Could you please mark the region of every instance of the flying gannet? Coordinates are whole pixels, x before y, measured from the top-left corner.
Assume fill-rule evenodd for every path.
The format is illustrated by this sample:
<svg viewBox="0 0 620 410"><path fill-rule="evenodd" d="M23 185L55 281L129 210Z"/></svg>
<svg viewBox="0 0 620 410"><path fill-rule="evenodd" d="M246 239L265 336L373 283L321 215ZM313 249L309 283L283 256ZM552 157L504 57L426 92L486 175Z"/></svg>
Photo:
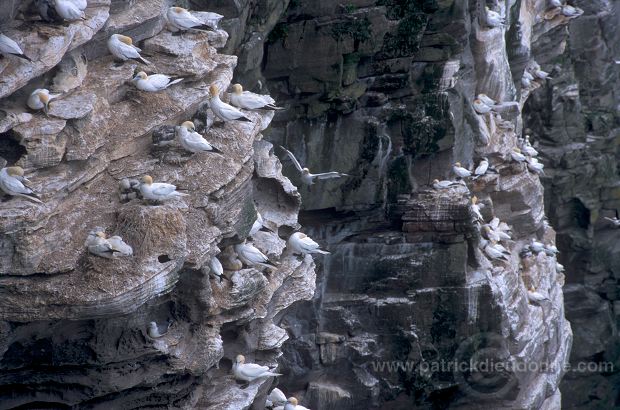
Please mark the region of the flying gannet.
<svg viewBox="0 0 620 410"><path fill-rule="evenodd" d="M309 168L302 168L302 167L291 151L287 150L285 147L281 146L281 147L288 155L296 168L301 174L301 181L306 185L313 185L316 179L320 180L338 178L347 176L351 175L335 171L315 174L310 173Z"/></svg>
<svg viewBox="0 0 620 410"><path fill-rule="evenodd" d="M230 100L231 104L237 107L250 110L264 109L269 110L282 110L283 108L275 105L275 101L270 95L260 95L247 91L243 91L241 84L233 84L233 91L230 95Z"/></svg>
<svg viewBox="0 0 620 410"><path fill-rule="evenodd" d="M30 181L24 177L24 169L18 166L1 168L0 173L0 189L5 193L12 196L17 196L25 198L37 203L43 203L35 192L27 185Z"/></svg>

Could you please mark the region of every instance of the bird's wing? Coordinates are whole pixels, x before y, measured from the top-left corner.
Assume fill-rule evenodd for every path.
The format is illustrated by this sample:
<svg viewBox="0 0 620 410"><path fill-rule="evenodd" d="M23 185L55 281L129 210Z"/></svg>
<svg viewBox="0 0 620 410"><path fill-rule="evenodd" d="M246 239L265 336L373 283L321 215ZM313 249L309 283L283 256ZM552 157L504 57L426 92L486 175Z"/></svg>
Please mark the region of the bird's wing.
<svg viewBox="0 0 620 410"><path fill-rule="evenodd" d="M338 172L325 172L327 173L312 174L312 177L315 177L321 180L326 179L338 178L344 176L348 176L350 175Z"/></svg>
<svg viewBox="0 0 620 410"><path fill-rule="evenodd" d="M158 88L163 88L167 86L170 83L171 79L169 76L162 74L153 74L148 77L148 81L153 85Z"/></svg>
<svg viewBox="0 0 620 410"><path fill-rule="evenodd" d="M210 146L207 141L203 136L196 132L189 132L185 137L186 141L190 144L195 145L206 145Z"/></svg>
<svg viewBox="0 0 620 410"><path fill-rule="evenodd" d="M302 172L303 170L302 166L300 164L291 151L287 150L285 147L281 146L281 147L288 155L292 161L299 172Z"/></svg>
<svg viewBox="0 0 620 410"><path fill-rule="evenodd" d="M275 100L269 95L265 95L253 93L249 91L245 91L241 94L245 99L246 97L263 104L263 105L270 104L275 104Z"/></svg>
<svg viewBox="0 0 620 410"><path fill-rule="evenodd" d="M219 108L223 116L227 118L233 119L243 117L245 117L245 114L236 108L226 103L222 103Z"/></svg>
<svg viewBox="0 0 620 410"><path fill-rule="evenodd" d="M12 177L8 177L4 179L4 183L8 189L9 189L14 192L24 194L28 194L32 193L32 190L23 185L21 181L20 181L16 178Z"/></svg>
<svg viewBox="0 0 620 410"><path fill-rule="evenodd" d="M153 183L151 186L152 193L156 195L168 195L175 191L176 191L176 186L171 184L165 183Z"/></svg>
<svg viewBox="0 0 620 410"><path fill-rule="evenodd" d="M196 26L200 26L204 24L203 22L198 19L190 13L186 11L180 14L175 14L175 23L180 26L186 28L190 28Z"/></svg>
<svg viewBox="0 0 620 410"><path fill-rule="evenodd" d="M0 35L0 49L8 53L21 55L23 52L17 43L8 37L3 35Z"/></svg>
<svg viewBox="0 0 620 410"><path fill-rule="evenodd" d="M319 246L319 244L314 241L314 240L307 236L305 238L301 239L301 242L306 246L309 248L318 248Z"/></svg>
<svg viewBox="0 0 620 410"><path fill-rule="evenodd" d="M140 49L132 45L128 45L119 41L117 47L117 48L121 55L128 59L138 58L140 57L139 53Z"/></svg>
<svg viewBox="0 0 620 410"><path fill-rule="evenodd" d="M251 377L255 377L260 375L270 370L268 366L263 366L253 363L248 363L241 366L240 366L239 370L243 375Z"/></svg>

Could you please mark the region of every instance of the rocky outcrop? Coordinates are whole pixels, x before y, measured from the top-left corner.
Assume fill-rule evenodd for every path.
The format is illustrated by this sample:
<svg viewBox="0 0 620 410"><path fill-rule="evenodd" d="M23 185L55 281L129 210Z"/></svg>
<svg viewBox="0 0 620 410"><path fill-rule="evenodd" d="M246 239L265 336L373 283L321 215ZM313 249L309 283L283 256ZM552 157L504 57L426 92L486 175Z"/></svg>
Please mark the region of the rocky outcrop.
<svg viewBox="0 0 620 410"><path fill-rule="evenodd" d="M249 65L237 67L235 76L257 89L266 86L288 110L275 116L268 139L291 149L302 163L315 171L335 170L352 174L350 178L329 181L300 190L303 199L301 221L317 237L329 243L332 254L322 261L314 300L291 311L282 320L294 336L287 342L282 363L294 377L283 379L283 389L304 397L303 403L312 408L371 408L458 407L469 408L483 399L490 407L533 408L559 408L561 396L558 388L573 336L564 315L562 288L565 278L550 255L518 256L533 238L552 245L556 233L544 219L544 192L538 176L522 164L511 162L510 153L529 125L520 114L531 93L540 93L540 79L525 87L520 83L523 72L535 66L541 44L573 19L549 8L546 1L415 1L383 0L349 2L291 2L274 26L272 22L278 10L270 1L258 9L238 1L236 17L225 25L245 20L243 40L227 45ZM479 251L480 236L468 210L472 194L485 205L481 213L488 222L494 215L512 227L511 258L507 263L489 262ZM462 188L441 193L428 188L433 179L452 178L451 163L458 161L470 168L487 156L499 173L475 181ZM509 362L514 370L531 363L529 370L490 375L449 368L448 363L487 355ZM470 103L480 92L502 102L501 117L477 115ZM507 28L489 28L486 22L485 5L507 18ZM527 300L530 286L542 291L550 299L539 305ZM295 183L295 169L287 164L285 171Z"/></svg>
<svg viewBox="0 0 620 410"><path fill-rule="evenodd" d="M2 148L0 154L9 165L21 165L45 204L7 196L0 202L0 408L28 407L125 408L150 407L232 409L248 408L272 382L267 378L246 386L237 385L230 373L233 358L241 352L251 361L274 365L288 333L276 325L283 311L299 300L310 300L315 290L314 264L310 256L301 259L285 252L285 241L278 236L298 229L299 193L281 171L282 167L262 135L274 115L269 113L248 113L252 123L215 123L206 103L208 85L215 83L224 91L230 83L237 58L217 52L228 41L225 30L176 36L164 29L168 1L152 0L140 2L89 2L84 22L54 25L36 21L29 11L30 3L0 2L4 10L10 9L9 33L35 62L30 64L9 58L2 60ZM104 43L113 32L129 34L153 63L146 71L184 76L183 82L159 93L141 93L129 81L141 66L134 62L116 63ZM232 256L230 247L246 237L259 210L272 232L259 232L255 245L279 265L270 272L231 266L226 260ZM134 248L133 258L106 259L88 253L84 244L90 230L100 226L110 235L119 235ZM148 173L157 182L171 182L188 196L156 206L136 196L130 183ZM222 152L189 154L174 143L174 126L192 118L206 138ZM64 94L51 102L49 113L24 113L26 99L32 90L44 86ZM226 270L222 279L210 273L209 260L218 254ZM164 335L155 339L146 329L154 321Z"/></svg>

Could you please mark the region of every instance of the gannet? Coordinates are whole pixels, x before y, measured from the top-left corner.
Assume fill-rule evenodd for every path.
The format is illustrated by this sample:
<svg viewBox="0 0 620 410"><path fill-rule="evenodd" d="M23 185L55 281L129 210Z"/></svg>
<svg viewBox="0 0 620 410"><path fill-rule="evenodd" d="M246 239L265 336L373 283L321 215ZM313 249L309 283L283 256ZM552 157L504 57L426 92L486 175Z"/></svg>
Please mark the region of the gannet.
<svg viewBox="0 0 620 410"><path fill-rule="evenodd" d="M190 121L184 121L181 125L176 127L176 135L178 140L182 147L188 151L193 153L209 151L220 152L211 145L207 141L203 136L196 132L194 123Z"/></svg>
<svg viewBox="0 0 620 410"><path fill-rule="evenodd" d="M303 233L297 232L292 234L289 238L287 242L287 247L292 250L293 254L301 254L303 255L311 253L330 254L330 252L322 250L319 247L320 245Z"/></svg>
<svg viewBox="0 0 620 410"><path fill-rule="evenodd" d="M527 164L528 169L531 171L541 175L545 175L544 172L544 164L540 163L537 158L526 158Z"/></svg>
<svg viewBox="0 0 620 410"><path fill-rule="evenodd" d="M33 62L29 57L25 55L19 45L13 40L4 34L0 33L0 54L5 55L13 55L19 57L28 61Z"/></svg>
<svg viewBox="0 0 620 410"><path fill-rule="evenodd" d="M499 259L508 260L507 256L502 250L498 249L498 248L497 244L492 241L489 241L483 249L484 252L489 258L494 259Z"/></svg>
<svg viewBox="0 0 620 410"><path fill-rule="evenodd" d="M219 277L222 277L223 273L223 267L221 263L218 258L214 256L215 257L212 257L209 263L210 272Z"/></svg>
<svg viewBox="0 0 620 410"><path fill-rule="evenodd" d="M474 171L474 175L479 176L485 175L489 167L489 163L487 158L485 156L479 163L479 164Z"/></svg>
<svg viewBox="0 0 620 410"><path fill-rule="evenodd" d="M85 15L83 11L71 0L54 0L54 6L56 11L61 18L68 21L85 20Z"/></svg>
<svg viewBox="0 0 620 410"><path fill-rule="evenodd" d="M552 8L562 7L563 6L562 1L563 0L549 0L549 7Z"/></svg>
<svg viewBox="0 0 620 410"><path fill-rule="evenodd" d="M526 88L530 87L531 83L534 79L533 75L526 70L527 71L524 71L521 82L522 86Z"/></svg>
<svg viewBox="0 0 620 410"><path fill-rule="evenodd" d="M104 232L96 229L97 230L90 231L85 244L89 252L95 255L106 258L110 259L114 258L114 253L116 252L112 246L107 239Z"/></svg>
<svg viewBox="0 0 620 410"><path fill-rule="evenodd" d="M617 228L620 227L620 219L617 217L612 218L606 217L603 218L607 220Z"/></svg>
<svg viewBox="0 0 620 410"><path fill-rule="evenodd" d="M480 94L478 94L477 99L479 100L486 105L490 107L496 106L497 102L483 93Z"/></svg>
<svg viewBox="0 0 620 410"><path fill-rule="evenodd" d="M112 34L107 42L108 49L112 55L123 61L132 60L148 65L151 64L148 60L144 59L140 54L141 49L133 45L133 41L130 37L119 34Z"/></svg>
<svg viewBox="0 0 620 410"><path fill-rule="evenodd" d="M264 228L267 229L265 226L264 221L260 213L260 212L257 211L257 217L250 230L249 235L250 236L252 236L262 229Z"/></svg>
<svg viewBox="0 0 620 410"><path fill-rule="evenodd" d="M575 17L580 16L583 12L583 11L572 6L568 5L563 5L561 11L562 14L567 17Z"/></svg>
<svg viewBox="0 0 620 410"><path fill-rule="evenodd" d="M161 74L157 74L147 75L145 72L141 71L132 79L136 87L140 90L148 92L158 92L164 90L170 86L180 82L185 78L175 77L171 77L167 75Z"/></svg>
<svg viewBox="0 0 620 410"><path fill-rule="evenodd" d="M284 406L283 410L300 410L300 406L298 404L298 400L294 397L289 397Z"/></svg>
<svg viewBox="0 0 620 410"><path fill-rule="evenodd" d="M522 154L520 149L518 148L514 148L510 153L511 156L514 161L519 162L523 162L527 160L526 156Z"/></svg>
<svg viewBox="0 0 620 410"><path fill-rule="evenodd" d="M432 185L434 189L446 189L454 186L463 185L462 181L457 181L445 180L439 181L438 179L434 179Z"/></svg>
<svg viewBox="0 0 620 410"><path fill-rule="evenodd" d="M534 287L530 287L527 292L528 300L534 304L541 304L539 303L546 300L550 300L547 297L540 293L535 290Z"/></svg>
<svg viewBox="0 0 620 410"><path fill-rule="evenodd" d="M474 195L471 199L471 207L472 211L476 217L479 221L483 222L484 220L480 212L480 210L482 206L482 204L477 204L478 200L479 199L475 196Z"/></svg>
<svg viewBox="0 0 620 410"><path fill-rule="evenodd" d="M18 166L13 166L0 169L0 189L5 193L9 195L22 197L41 204L43 203L37 194L27 185L30 181L24 177L24 169Z"/></svg>
<svg viewBox="0 0 620 410"><path fill-rule="evenodd" d="M160 202L183 196L187 196L189 194L176 192L176 186L168 183L153 183L152 176L146 175L141 178L141 183L139 188L143 198L149 200Z"/></svg>
<svg viewBox="0 0 620 410"><path fill-rule="evenodd" d="M486 114L492 111L493 107L490 106L486 104L481 100L477 98L473 100L473 106L475 111L479 114Z"/></svg>
<svg viewBox="0 0 620 410"><path fill-rule="evenodd" d="M166 14L167 21L171 27L177 30L184 31L192 29L196 30L213 31L216 29L204 23L194 16L186 9L179 7L169 7Z"/></svg>
<svg viewBox="0 0 620 410"><path fill-rule="evenodd" d="M545 245L544 248L545 253L550 256L554 256L558 254L559 252L558 248L554 245Z"/></svg>
<svg viewBox="0 0 620 410"><path fill-rule="evenodd" d="M486 22L489 27L494 28L503 26L505 23L505 19L498 13L492 10L487 6L485 6L486 14Z"/></svg>
<svg viewBox="0 0 620 410"><path fill-rule="evenodd" d="M498 242L500 241L500 238L497 232L493 230L490 226L486 225L485 224L482 228L482 232L483 236L490 240L492 240Z"/></svg>
<svg viewBox="0 0 620 410"><path fill-rule="evenodd" d="M316 179L320 180L337 178L344 177L350 175L343 173L334 171L330 172L321 173L315 174L310 173L309 168L302 168L302 167L291 151L287 150L285 147L281 146L281 147L288 155L292 161L294 165L301 174L301 181L306 185L313 185Z"/></svg>
<svg viewBox="0 0 620 410"><path fill-rule="evenodd" d="M87 0L70 0L71 2L75 4L77 8L81 10L85 10L87 7Z"/></svg>
<svg viewBox="0 0 620 410"><path fill-rule="evenodd" d="M225 122L235 120L251 122L251 120L242 112L236 108L222 101L219 96L219 91L218 87L214 84L212 84L209 89L209 104L211 109L215 116Z"/></svg>
<svg viewBox="0 0 620 410"><path fill-rule="evenodd" d="M271 264L266 256L258 249L251 244L247 244L245 240L243 243L234 245L234 249L238 256L241 261L247 266L253 267L254 266L261 266L274 269L275 265Z"/></svg>
<svg viewBox="0 0 620 410"><path fill-rule="evenodd" d="M462 178L466 178L471 176L471 171L463 167L462 167L460 162L456 162L453 166L453 171L458 177Z"/></svg>
<svg viewBox="0 0 620 410"><path fill-rule="evenodd" d="M164 336L167 332L167 330L163 333L160 332L157 323L153 321L151 321L148 326L147 331L148 336L154 339L160 338L160 337Z"/></svg>
<svg viewBox="0 0 620 410"><path fill-rule="evenodd" d="M52 99L58 98L62 94L50 94L49 90L45 89L35 89L28 98L27 103L28 107L34 110L39 110L43 109L46 114L48 114L49 104Z"/></svg>
<svg viewBox="0 0 620 410"><path fill-rule="evenodd" d="M278 388L274 388L270 393L267 398L266 401L266 407L272 407L282 405L286 403L287 402L287 398L282 391Z"/></svg>
<svg viewBox="0 0 620 410"><path fill-rule="evenodd" d="M544 244L533 239L532 238L530 245L529 244L529 249L533 252L537 254L541 252L544 252L545 249Z"/></svg>
<svg viewBox="0 0 620 410"><path fill-rule="evenodd" d="M50 23L59 23L63 22L63 20L56 11L53 2L55 0L34 0L34 4L41 17L45 22Z"/></svg>
<svg viewBox="0 0 620 410"><path fill-rule="evenodd" d="M270 95L260 95L247 91L243 91L241 84L233 84L233 91L230 95L230 100L231 104L237 107L250 110L264 109L269 110L281 110L284 108L275 106L275 101Z"/></svg>
<svg viewBox="0 0 620 410"><path fill-rule="evenodd" d="M133 256L133 250L131 246L124 242L120 236L116 235L109 238L108 237L108 241L114 251L113 256L114 257Z"/></svg>
<svg viewBox="0 0 620 410"><path fill-rule="evenodd" d="M532 146L529 140L529 135L526 135L524 140L522 144L521 145L521 151L527 155L534 157L538 155L538 151L532 147Z"/></svg>
<svg viewBox="0 0 620 410"><path fill-rule="evenodd" d="M563 273L565 269L563 265L559 263L556 263L556 271L559 273Z"/></svg>
<svg viewBox="0 0 620 410"><path fill-rule="evenodd" d="M242 355L237 355L234 363L232 369L234 375L236 379L244 381L251 382L257 379L267 377L274 377L281 376L281 374L272 372L270 368L266 366L262 366L257 364L251 363L245 363L245 357Z"/></svg>

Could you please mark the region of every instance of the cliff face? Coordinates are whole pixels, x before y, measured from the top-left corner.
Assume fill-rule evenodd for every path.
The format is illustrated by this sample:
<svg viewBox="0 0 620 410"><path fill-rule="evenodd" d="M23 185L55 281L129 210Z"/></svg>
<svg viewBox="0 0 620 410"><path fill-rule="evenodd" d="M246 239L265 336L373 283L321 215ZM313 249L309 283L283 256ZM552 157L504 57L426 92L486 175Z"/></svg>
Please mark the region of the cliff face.
<svg viewBox="0 0 620 410"><path fill-rule="evenodd" d="M518 254L534 239L547 243L555 242L555 232L544 219L545 194L538 175L511 161L509 154L526 131L538 147L540 133L528 112L543 116L547 114L531 107L531 95L546 103L549 99L538 79L526 88L521 83L523 72L539 63L548 71L554 68L549 61L566 55L567 24L597 27L563 15L543 1L386 1L318 2L290 2L278 20L282 2L235 2L234 19L223 23L246 29L227 45L246 64L238 66L234 76L259 89L264 86L291 110L276 116L267 139L290 148L304 165L315 171L336 170L352 174L351 178L323 182L320 187L300 190L303 200L300 219L314 235L329 243L332 254L321 262L315 299L284 316L295 336L286 343L283 364L296 376L282 380L285 389L297 392L311 408L404 408L434 406L470 407L485 398L490 405L517 408L559 408L559 385L570 350L573 332L564 317L563 278L554 258L547 255L519 258ZM479 255L477 230L468 214L470 196L474 194L486 205L482 212L486 222L494 215L514 228L510 263L490 264ZM470 168L486 155L500 174L480 179L466 188L438 192L428 189L431 180L452 178L451 165L458 160ZM507 375L493 375L436 367L451 361L487 355L530 368ZM471 102L481 92L499 101L517 101L502 112L502 121L475 114ZM506 29L489 29L484 21L486 5L507 18ZM526 291L531 285L551 298L542 307L528 302ZM578 4L591 16L599 5ZM562 144L569 144L574 136L569 129ZM542 149L545 166L555 168ZM555 102L553 107L571 105L564 100ZM585 389L568 394L587 396ZM295 175L294 168L286 166L285 173ZM561 208L550 204L550 214ZM597 31L593 38L607 37Z"/></svg>
<svg viewBox="0 0 620 410"><path fill-rule="evenodd" d="M310 257L300 260L284 252L284 241L275 233L261 232L256 245L280 266L268 274L251 269L227 271L221 280L209 272L209 259L218 254L226 269L231 246L246 237L259 210L272 230L296 230L300 196L281 171L281 165L260 133L268 126L273 115L250 113L252 123L216 123L205 105L206 87L215 82L223 91L229 86L237 58L216 52L229 38L224 30L175 36L164 30L166 1L89 1L84 22L53 25L30 21L29 2L0 1L3 32L23 45L24 52L36 62L28 64L9 58L2 59L0 93L2 107L1 140L3 162L24 167L44 205L6 196L0 206L0 408L179 408L246 409L270 384L269 378L242 390L230 375L231 362L240 352L253 361L274 365L288 334L273 321L295 301L312 298L315 285L314 263ZM127 33L149 56L151 72L183 76L186 80L160 93L140 93L130 82L137 63L115 64L104 43L112 33ZM127 182L150 173L156 182L171 182L190 196L162 205L148 205L132 192ZM134 248L134 257L110 260L88 254L84 245L88 232L100 226L110 235L119 235ZM191 118L222 153L190 154L172 143L175 126ZM24 113L26 99L33 89L45 87L65 93L50 104L49 115ZM146 330L149 323L155 321L165 336L152 339Z"/></svg>

